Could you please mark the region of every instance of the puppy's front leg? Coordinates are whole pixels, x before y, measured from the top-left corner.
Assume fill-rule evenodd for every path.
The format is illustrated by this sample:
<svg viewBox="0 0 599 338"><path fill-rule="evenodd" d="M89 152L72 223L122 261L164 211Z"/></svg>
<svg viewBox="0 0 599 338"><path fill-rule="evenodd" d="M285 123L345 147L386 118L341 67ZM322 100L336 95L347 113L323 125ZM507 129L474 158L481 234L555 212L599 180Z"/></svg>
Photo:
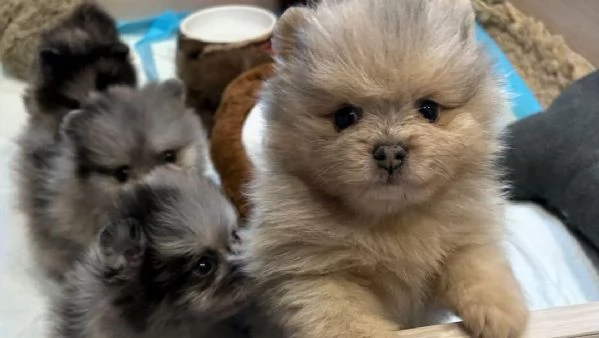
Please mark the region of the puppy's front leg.
<svg viewBox="0 0 599 338"><path fill-rule="evenodd" d="M105 226L100 233L98 237L98 245L100 257L102 261L104 278L108 283L116 283L130 280L135 277L142 263L143 256L146 249L146 237L141 226L137 221L130 219L126 219L113 222Z"/></svg>
<svg viewBox="0 0 599 338"><path fill-rule="evenodd" d="M503 250L497 245L470 247L460 251L451 256L441 277L440 289L442 299L463 319L464 325L475 337L494 338L513 338L522 336L526 328L529 314L521 289L512 272L505 258Z"/></svg>
<svg viewBox="0 0 599 338"><path fill-rule="evenodd" d="M387 338L396 337L395 331L400 328L385 317L383 307L375 295L363 287L339 277L314 277L316 278L288 280L279 284L271 291L275 291L270 298L272 311L290 338Z"/></svg>

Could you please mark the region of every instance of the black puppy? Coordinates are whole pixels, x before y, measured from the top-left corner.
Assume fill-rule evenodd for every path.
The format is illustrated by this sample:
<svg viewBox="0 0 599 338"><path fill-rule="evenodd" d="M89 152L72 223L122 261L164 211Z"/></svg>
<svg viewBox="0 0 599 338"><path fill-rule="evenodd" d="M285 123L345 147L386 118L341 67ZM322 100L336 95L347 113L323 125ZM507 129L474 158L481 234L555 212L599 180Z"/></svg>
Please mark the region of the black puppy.
<svg viewBox="0 0 599 338"><path fill-rule="evenodd" d="M71 15L41 38L37 61L32 74L31 84L25 95L25 105L33 120L56 132L64 116L71 110L79 108L80 102L93 91L102 91L112 85L122 85L135 86L137 81L134 67L129 56L129 48L119 38L114 19L97 5L92 3L82 3Z"/></svg>

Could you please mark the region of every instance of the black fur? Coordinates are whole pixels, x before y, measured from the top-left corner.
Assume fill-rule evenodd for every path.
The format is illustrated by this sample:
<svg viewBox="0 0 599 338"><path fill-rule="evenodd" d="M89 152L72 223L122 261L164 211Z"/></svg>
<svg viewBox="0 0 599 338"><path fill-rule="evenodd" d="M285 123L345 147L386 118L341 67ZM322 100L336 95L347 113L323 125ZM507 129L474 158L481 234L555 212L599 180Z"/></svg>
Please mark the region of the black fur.
<svg viewBox="0 0 599 338"><path fill-rule="evenodd" d="M92 3L83 3L69 17L43 36L40 43L38 61L32 94L41 109L41 113L48 113L56 110L65 109L70 110L79 108L79 103L82 98L70 93L71 87L80 81L83 73L92 70L94 79L90 79L85 85L85 91L97 90L102 91L112 85L122 85L135 86L137 82L135 69L129 57L129 48L119 38L115 22L101 7Z"/></svg>

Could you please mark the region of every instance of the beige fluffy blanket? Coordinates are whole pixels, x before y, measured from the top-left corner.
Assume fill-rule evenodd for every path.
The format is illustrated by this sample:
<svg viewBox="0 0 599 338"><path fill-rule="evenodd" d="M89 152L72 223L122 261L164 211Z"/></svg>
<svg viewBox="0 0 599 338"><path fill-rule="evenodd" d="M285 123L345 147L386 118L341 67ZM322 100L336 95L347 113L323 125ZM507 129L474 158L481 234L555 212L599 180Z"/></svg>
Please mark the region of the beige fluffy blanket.
<svg viewBox="0 0 599 338"><path fill-rule="evenodd" d="M72 11L82 0L0 0L0 60L7 71L18 78L27 79L32 65L40 36L55 25Z"/></svg>

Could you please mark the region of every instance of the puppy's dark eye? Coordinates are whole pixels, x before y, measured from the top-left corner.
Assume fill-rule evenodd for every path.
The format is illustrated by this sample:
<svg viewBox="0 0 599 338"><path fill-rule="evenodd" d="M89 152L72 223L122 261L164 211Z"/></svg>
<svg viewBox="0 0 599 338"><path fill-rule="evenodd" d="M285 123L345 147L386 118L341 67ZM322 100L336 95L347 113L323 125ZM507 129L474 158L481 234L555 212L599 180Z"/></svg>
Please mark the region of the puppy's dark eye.
<svg viewBox="0 0 599 338"><path fill-rule="evenodd" d="M423 99L424 100L420 100L417 104L417 107L420 114L430 122L433 123L437 121L439 117L439 113L440 109L438 104L435 102L431 100Z"/></svg>
<svg viewBox="0 0 599 338"><path fill-rule="evenodd" d="M237 230L233 230L231 234L232 239L237 242L241 241L241 238L238 231Z"/></svg>
<svg viewBox="0 0 599 338"><path fill-rule="evenodd" d="M166 163L175 163L177 160L177 152L174 150L169 150L162 153L162 160Z"/></svg>
<svg viewBox="0 0 599 338"><path fill-rule="evenodd" d="M358 107L350 105L345 105L335 111L334 116L334 123L336 128L340 131L348 128L358 122L362 115L362 110Z"/></svg>
<svg viewBox="0 0 599 338"><path fill-rule="evenodd" d="M114 171L113 175L119 182L123 183L127 182L130 176L130 168L127 166L123 166L118 168Z"/></svg>
<svg viewBox="0 0 599 338"><path fill-rule="evenodd" d="M204 256L199 259L196 266L194 271L196 275L203 278L208 276L213 273L216 267L216 262L213 258L206 256Z"/></svg>

